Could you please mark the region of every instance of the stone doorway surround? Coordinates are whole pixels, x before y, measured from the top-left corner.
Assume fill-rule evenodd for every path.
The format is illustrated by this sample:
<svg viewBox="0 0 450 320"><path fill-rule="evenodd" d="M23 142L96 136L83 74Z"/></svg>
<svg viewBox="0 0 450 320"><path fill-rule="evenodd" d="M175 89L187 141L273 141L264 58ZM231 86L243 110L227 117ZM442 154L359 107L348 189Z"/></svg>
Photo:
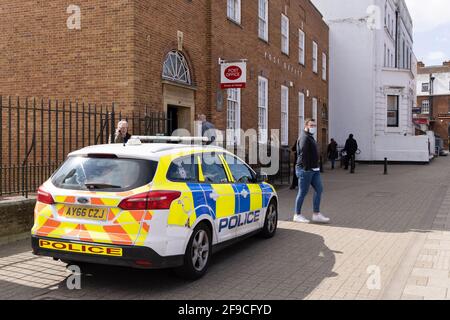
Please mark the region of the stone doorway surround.
<svg viewBox="0 0 450 320"><path fill-rule="evenodd" d="M196 88L163 80L163 105L164 111L167 115L168 108L169 106L178 108L178 123L177 127L187 129L193 136L194 132L195 110L195 94Z"/></svg>

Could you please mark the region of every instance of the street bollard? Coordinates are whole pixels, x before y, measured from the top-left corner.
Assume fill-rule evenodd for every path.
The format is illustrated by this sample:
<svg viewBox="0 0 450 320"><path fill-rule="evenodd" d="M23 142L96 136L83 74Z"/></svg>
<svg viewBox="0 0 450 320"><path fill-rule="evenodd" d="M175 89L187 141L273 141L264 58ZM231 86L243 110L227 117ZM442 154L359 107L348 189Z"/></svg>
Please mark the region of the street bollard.
<svg viewBox="0 0 450 320"><path fill-rule="evenodd" d="M384 158L384 175L387 175L388 173L388 159L386 158Z"/></svg>

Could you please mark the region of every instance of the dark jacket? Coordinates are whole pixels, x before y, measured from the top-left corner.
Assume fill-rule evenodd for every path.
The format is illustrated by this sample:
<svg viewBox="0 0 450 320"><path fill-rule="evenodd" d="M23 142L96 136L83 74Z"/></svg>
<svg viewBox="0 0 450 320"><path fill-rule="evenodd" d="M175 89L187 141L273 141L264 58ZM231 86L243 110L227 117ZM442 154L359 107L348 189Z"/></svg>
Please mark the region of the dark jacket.
<svg viewBox="0 0 450 320"><path fill-rule="evenodd" d="M205 137L205 136L209 138L209 142L206 144L210 144L216 141L216 134L214 125L211 123L207 121L204 121L202 124L202 136Z"/></svg>
<svg viewBox="0 0 450 320"><path fill-rule="evenodd" d="M124 138L121 133L119 133L115 134L114 143L127 143L128 141L131 137L131 135L127 132Z"/></svg>
<svg viewBox="0 0 450 320"><path fill-rule="evenodd" d="M346 142L344 149L347 153L347 154L352 155L356 154L356 153L358 149L358 145L356 140L351 138L349 138Z"/></svg>
<svg viewBox="0 0 450 320"><path fill-rule="evenodd" d="M328 145L327 152L328 159L332 160L336 160L338 157L338 152L337 148L338 146L336 142L333 142Z"/></svg>
<svg viewBox="0 0 450 320"><path fill-rule="evenodd" d="M319 156L318 147L313 135L308 132L304 131L297 143L297 167L301 168L306 171L310 171L320 167L319 160Z"/></svg>

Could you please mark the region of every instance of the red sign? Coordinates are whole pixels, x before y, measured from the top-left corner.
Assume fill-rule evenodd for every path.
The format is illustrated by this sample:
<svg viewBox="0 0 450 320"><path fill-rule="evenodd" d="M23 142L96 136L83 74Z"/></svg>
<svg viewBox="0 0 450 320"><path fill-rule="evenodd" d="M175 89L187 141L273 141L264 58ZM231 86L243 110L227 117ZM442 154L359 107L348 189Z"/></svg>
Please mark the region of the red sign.
<svg viewBox="0 0 450 320"><path fill-rule="evenodd" d="M424 118L417 118L413 120L415 124L421 125L424 124L424 125L428 124L428 119Z"/></svg>
<svg viewBox="0 0 450 320"><path fill-rule="evenodd" d="M240 67L236 66L231 66L227 68L226 69L224 73L224 74L226 78L233 81L239 79L242 75L242 71Z"/></svg>
<svg viewBox="0 0 450 320"><path fill-rule="evenodd" d="M221 89L238 88L245 88L246 84L246 62L238 62L234 63L221 63Z"/></svg>
<svg viewBox="0 0 450 320"><path fill-rule="evenodd" d="M244 83L231 83L229 84L221 84L221 89L225 89L240 88L245 88L246 86L246 84Z"/></svg>

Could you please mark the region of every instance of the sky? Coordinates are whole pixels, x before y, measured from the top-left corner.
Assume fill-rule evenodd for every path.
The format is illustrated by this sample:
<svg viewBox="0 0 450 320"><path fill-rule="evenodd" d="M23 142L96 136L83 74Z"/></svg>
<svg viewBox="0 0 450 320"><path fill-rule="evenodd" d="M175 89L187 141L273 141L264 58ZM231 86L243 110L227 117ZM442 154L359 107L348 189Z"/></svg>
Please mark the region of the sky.
<svg viewBox="0 0 450 320"><path fill-rule="evenodd" d="M414 51L418 61L422 61L427 65L441 65L443 61L450 61L450 0L405 0L413 20L414 30Z"/></svg>

